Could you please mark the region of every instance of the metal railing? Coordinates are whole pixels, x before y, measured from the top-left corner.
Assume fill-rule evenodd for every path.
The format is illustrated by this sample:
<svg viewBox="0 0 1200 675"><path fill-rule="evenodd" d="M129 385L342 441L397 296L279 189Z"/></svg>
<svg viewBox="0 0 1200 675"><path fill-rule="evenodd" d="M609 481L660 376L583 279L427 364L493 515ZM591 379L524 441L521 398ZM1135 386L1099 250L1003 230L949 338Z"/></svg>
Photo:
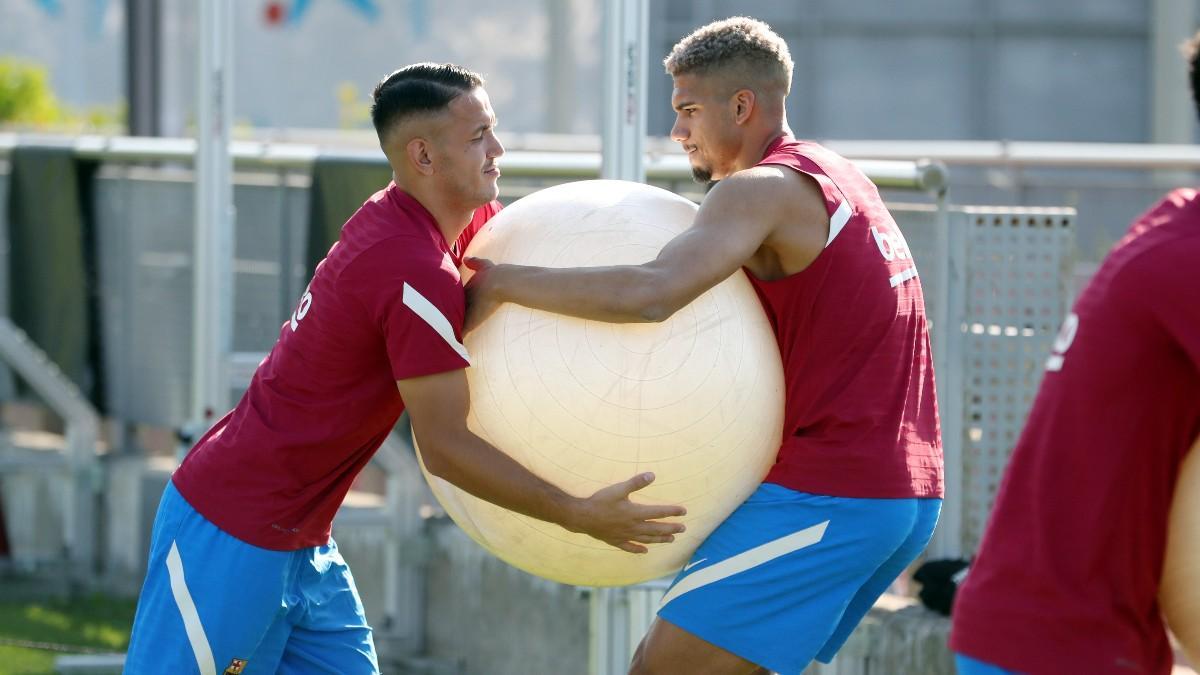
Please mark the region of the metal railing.
<svg viewBox="0 0 1200 675"><path fill-rule="evenodd" d="M912 160L920 158L955 165L977 165L986 166L1154 169L1200 170L1200 147L1184 144L1097 143L1017 141L862 141L846 140L825 143L832 149L848 157L868 156L885 160Z"/></svg>
<svg viewBox="0 0 1200 675"><path fill-rule="evenodd" d="M0 316L0 361L11 366L66 424L66 460L71 476L71 486L62 492L64 502L64 541L73 579L82 584L90 583L94 573L96 543L95 528L95 499L101 487L101 471L96 453L96 446L100 430L100 419L97 412L77 388L41 350L28 339L26 335L7 318Z"/></svg>
<svg viewBox="0 0 1200 675"><path fill-rule="evenodd" d="M85 136L69 137L26 135L0 132L0 158L8 156L15 147L26 145L70 147L82 159L116 162L192 162L197 146L193 138L170 138ZM380 151L360 149L330 149L308 144L236 141L230 143L235 166L280 169L308 169L321 157L382 166L387 164ZM505 174L514 177L549 178L586 178L599 176L601 165L600 152L509 151L500 163ZM935 161L855 158L855 163L880 187L908 189L937 193L944 189L946 182L945 165ZM647 154L647 175L648 179L685 180L692 176L686 156L679 154Z"/></svg>
<svg viewBox="0 0 1200 675"><path fill-rule="evenodd" d="M827 147L857 162L880 186L936 191L945 185L945 165L1159 169L1200 170L1200 149L1190 144L1101 143L1013 141L822 140ZM109 161L190 161L196 149L195 139L109 136L58 136L0 132L0 158L5 157L20 144L72 147L81 158ZM382 165L385 159L377 149L332 148L316 144L243 140L230 143L234 160L243 166L260 165L281 168L308 168L320 156ZM515 175L584 177L599 175L600 153L589 151L514 150L507 154L503 164ZM647 153L647 175L652 178L685 179L690 175L685 155L652 151Z"/></svg>

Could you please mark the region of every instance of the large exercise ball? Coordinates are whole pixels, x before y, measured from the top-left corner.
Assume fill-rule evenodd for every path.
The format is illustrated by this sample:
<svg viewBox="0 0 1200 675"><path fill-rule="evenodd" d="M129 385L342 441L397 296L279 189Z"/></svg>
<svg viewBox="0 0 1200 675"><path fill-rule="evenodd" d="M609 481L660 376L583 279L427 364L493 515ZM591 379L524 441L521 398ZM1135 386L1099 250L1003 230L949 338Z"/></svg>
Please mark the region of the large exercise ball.
<svg viewBox="0 0 1200 675"><path fill-rule="evenodd" d="M775 459L781 437L784 387L780 357L770 324L748 279L739 271L660 324L616 324L587 321L506 304L464 339L473 364L467 371L472 400L469 428L536 474L580 498L646 470L656 474L656 482L631 497L638 502L685 505L687 530L672 543L651 545L647 554L628 554L589 537L488 504L425 472L442 507L469 536L497 557L528 572L563 583L596 586L628 585L678 571L701 541L758 486ZM625 181L593 180L560 185L529 194L502 211L478 234L466 253L498 262L557 267L639 264L653 259L668 241L691 226L698 208L692 202L662 189Z"/></svg>

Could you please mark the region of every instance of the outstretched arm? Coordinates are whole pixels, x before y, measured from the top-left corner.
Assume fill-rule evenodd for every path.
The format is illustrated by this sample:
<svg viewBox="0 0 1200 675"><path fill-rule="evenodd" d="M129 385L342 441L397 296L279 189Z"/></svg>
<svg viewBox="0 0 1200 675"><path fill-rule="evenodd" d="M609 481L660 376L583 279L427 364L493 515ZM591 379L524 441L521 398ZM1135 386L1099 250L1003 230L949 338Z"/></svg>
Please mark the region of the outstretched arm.
<svg viewBox="0 0 1200 675"><path fill-rule="evenodd" d="M685 528L681 523L662 522L657 519L684 515L685 510L678 506L654 506L635 503L629 499L630 494L647 486L654 480L652 474L641 474L603 489L586 498L574 497L539 477L471 432L465 424L469 408L469 390L464 370L455 370L396 382L408 410L426 469L477 497L528 516L558 524L568 530L586 534L630 553L646 553L644 544L669 542Z"/></svg>
<svg viewBox="0 0 1200 675"><path fill-rule="evenodd" d="M619 323L662 321L735 272L755 254L773 232L790 195L786 191L797 177L780 174L784 169L762 167L736 173L721 182L707 195L692 227L671 240L653 261L640 265L575 268L548 268L506 265L491 266L484 261L468 261L477 273L468 285L468 329L472 328L500 304L510 302L538 309L588 319Z"/></svg>

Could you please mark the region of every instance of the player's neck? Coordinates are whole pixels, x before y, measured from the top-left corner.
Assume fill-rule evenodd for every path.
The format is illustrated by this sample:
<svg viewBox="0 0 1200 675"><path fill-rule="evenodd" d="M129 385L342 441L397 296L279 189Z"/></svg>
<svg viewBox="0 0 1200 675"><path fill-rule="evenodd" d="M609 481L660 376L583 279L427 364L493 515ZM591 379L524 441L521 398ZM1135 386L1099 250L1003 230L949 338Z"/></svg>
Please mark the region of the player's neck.
<svg viewBox="0 0 1200 675"><path fill-rule="evenodd" d="M456 241L473 217L477 206L464 205L460 199L450 199L444 190L439 190L433 185L419 183L404 185L398 182L398 186L419 202L434 218L437 228L442 234L448 246Z"/></svg>
<svg viewBox="0 0 1200 675"><path fill-rule="evenodd" d="M438 228L441 232L448 246L453 246L459 237L469 224L474 215L474 208L464 213L448 217L438 217L435 213L435 218L437 222Z"/></svg>
<svg viewBox="0 0 1200 675"><path fill-rule="evenodd" d="M436 199L425 201L418 198L432 215L447 244L450 245L454 243L471 221L477 207L467 207L459 203L441 203Z"/></svg>
<svg viewBox="0 0 1200 675"><path fill-rule="evenodd" d="M757 165L764 157L768 148L781 136L791 133L784 122L782 123L763 127L748 133L741 145L730 174L751 168Z"/></svg>

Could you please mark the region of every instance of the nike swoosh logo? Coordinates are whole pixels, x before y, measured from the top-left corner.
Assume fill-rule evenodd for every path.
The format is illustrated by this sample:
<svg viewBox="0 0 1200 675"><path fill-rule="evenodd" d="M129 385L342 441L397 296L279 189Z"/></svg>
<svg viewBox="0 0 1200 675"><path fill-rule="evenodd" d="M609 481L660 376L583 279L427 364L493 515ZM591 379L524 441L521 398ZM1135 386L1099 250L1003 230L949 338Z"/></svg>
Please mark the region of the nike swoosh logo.
<svg viewBox="0 0 1200 675"><path fill-rule="evenodd" d="M703 558L692 562L688 564L683 567L683 571L686 572L695 566L707 560L707 558Z"/></svg>

